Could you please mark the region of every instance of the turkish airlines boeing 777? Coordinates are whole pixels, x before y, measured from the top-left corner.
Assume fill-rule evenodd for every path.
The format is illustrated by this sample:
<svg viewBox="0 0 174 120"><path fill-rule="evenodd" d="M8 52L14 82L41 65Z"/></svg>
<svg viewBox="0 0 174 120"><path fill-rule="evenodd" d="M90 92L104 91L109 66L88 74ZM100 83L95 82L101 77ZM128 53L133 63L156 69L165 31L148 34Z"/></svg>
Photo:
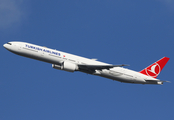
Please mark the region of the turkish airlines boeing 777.
<svg viewBox="0 0 174 120"><path fill-rule="evenodd" d="M67 53L52 49L24 42L9 42L3 45L3 46L8 50L13 53L23 56L42 61L46 62L51 63L53 68L61 70L69 71L70 72L79 71L94 75L102 76L103 77L118 81L127 83L148 84L163 84L163 82L169 82L167 81L162 81L156 78L159 74L169 59L168 57L164 57L146 68L139 72L138 72L124 68L123 69L124 64L122 65L114 65L101 62L100 62L95 59L90 59L82 57Z"/></svg>

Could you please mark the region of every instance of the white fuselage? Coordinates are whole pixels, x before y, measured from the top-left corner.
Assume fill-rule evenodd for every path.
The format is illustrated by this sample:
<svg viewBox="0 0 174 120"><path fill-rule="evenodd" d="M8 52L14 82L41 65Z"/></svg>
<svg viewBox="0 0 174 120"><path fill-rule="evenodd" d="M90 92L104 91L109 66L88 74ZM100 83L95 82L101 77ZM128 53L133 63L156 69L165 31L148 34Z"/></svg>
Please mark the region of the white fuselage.
<svg viewBox="0 0 174 120"><path fill-rule="evenodd" d="M47 62L53 64L53 67L61 70L61 66L64 61L65 63L66 61L67 65L77 65L77 66L74 71L79 71L87 73L104 77L122 82L130 83L149 84L162 84L162 82L159 82L159 80L132 70L126 69L122 67L116 67L108 69L96 70L95 71L91 73L91 72L84 69L80 69L79 70L78 65L112 65L110 64L109 64L101 62L91 59L86 58L71 54L48 48L32 44L24 42L10 42L6 44L4 44L4 46L5 48L10 51L16 54L27 57L42 61ZM151 80L155 81L156 80L158 82L148 82L145 80ZM62 69L67 71L74 72L68 69Z"/></svg>

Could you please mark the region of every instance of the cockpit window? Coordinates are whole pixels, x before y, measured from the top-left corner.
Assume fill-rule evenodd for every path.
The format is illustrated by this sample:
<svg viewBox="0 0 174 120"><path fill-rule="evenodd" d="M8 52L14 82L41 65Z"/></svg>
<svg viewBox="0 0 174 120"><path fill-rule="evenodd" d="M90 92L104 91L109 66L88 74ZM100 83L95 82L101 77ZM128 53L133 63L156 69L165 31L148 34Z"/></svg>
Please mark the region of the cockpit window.
<svg viewBox="0 0 174 120"><path fill-rule="evenodd" d="M7 43L7 44L12 45L11 43Z"/></svg>

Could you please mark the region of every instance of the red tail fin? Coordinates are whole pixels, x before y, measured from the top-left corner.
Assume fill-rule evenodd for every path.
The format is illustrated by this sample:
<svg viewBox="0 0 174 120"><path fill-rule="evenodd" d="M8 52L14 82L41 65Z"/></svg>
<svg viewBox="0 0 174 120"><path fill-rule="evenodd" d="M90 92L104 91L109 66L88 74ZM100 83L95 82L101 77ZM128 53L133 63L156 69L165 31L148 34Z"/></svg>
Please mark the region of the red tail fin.
<svg viewBox="0 0 174 120"><path fill-rule="evenodd" d="M163 58L154 63L141 71L139 72L148 76L150 76L154 78L156 78L159 74L163 68L170 58L166 57L163 57Z"/></svg>

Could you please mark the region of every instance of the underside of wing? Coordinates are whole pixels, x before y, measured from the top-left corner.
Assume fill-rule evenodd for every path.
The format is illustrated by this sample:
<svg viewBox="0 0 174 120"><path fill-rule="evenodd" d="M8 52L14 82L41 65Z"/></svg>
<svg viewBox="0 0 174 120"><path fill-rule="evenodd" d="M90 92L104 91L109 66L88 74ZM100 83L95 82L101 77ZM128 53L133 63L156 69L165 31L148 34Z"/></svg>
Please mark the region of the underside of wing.
<svg viewBox="0 0 174 120"><path fill-rule="evenodd" d="M86 70L92 72L94 72L96 70L108 69L116 67L120 67L127 66L129 65L121 64L123 65L78 65L78 67L82 70Z"/></svg>

